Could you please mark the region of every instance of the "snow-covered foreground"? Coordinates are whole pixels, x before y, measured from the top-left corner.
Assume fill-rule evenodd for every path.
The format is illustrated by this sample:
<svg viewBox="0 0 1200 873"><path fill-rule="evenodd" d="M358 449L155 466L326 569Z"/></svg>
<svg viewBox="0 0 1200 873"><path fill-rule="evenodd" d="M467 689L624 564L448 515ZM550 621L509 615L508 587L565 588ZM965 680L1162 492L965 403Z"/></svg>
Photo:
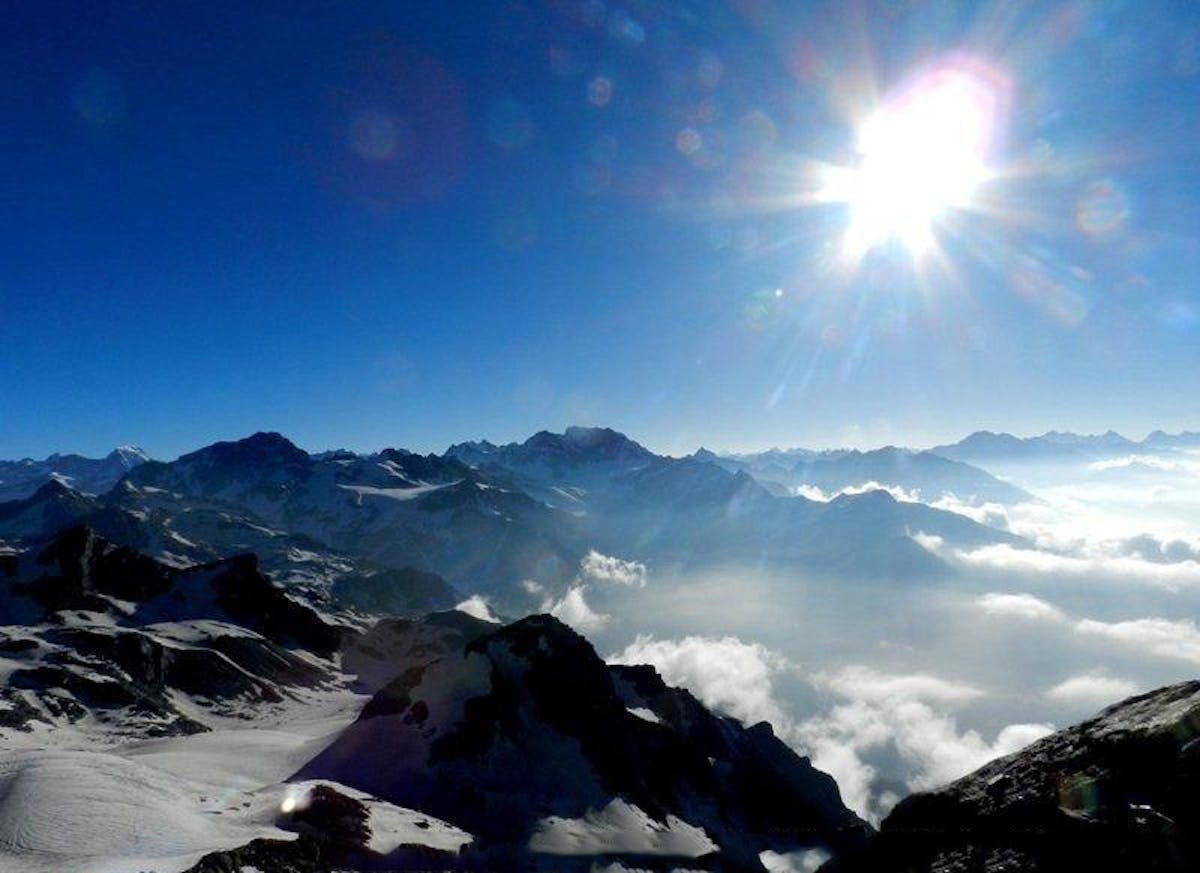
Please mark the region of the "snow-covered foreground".
<svg viewBox="0 0 1200 873"><path fill-rule="evenodd" d="M258 838L290 840L297 835L275 827L279 814L301 806L315 782L287 784L284 780L331 741L356 715L362 697L347 694L308 715L299 710L287 727L271 726L223 729L191 736L155 740L99 751L66 747L72 739L58 746L14 749L0 756L0 873L181 873L209 852L235 848ZM396 807L332 782L323 783L365 803L370 813L371 849L385 854L400 846L417 844L452 852L472 840L468 834L424 814Z"/></svg>

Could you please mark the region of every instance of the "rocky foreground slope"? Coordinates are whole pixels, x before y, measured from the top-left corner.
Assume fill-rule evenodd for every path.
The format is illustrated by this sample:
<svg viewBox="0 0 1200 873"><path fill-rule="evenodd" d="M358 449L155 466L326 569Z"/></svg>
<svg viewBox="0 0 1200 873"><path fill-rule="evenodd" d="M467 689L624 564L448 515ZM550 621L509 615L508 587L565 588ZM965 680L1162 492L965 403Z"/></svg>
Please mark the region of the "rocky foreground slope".
<svg viewBox="0 0 1200 873"><path fill-rule="evenodd" d="M1179 873L1200 870L1200 682L1188 682L1141 695L1110 707L1091 720L1052 735L1011 756L996 761L938 791L916 794L902 801L886 819L865 853L844 856L823 867L823 873L1151 873Z"/></svg>
<svg viewBox="0 0 1200 873"><path fill-rule="evenodd" d="M842 804L835 782L776 738L766 723L749 727L711 713L686 692L668 687L651 667L607 666L587 641L554 618L539 614L502 627L455 611L416 619L383 619L370 628L336 622L264 576L252 554L180 569L110 541L80 525L24 551L0 555L0 778L0 870L298 871L433 869L582 871L619 864L631 869L763 871L763 851L857 851L870 829Z"/></svg>
<svg viewBox="0 0 1200 873"><path fill-rule="evenodd" d="M542 614L501 627L459 617L393 623L379 630L375 644L402 673L374 696L354 723L295 777L336 781L397 805L424 810L473 834L476 842L463 861L483 869L589 870L596 863L622 862L643 869L761 870L762 851L849 850L862 845L870 829L842 804L835 782L781 742L765 722L751 727L711 714L687 692L666 686L652 667L606 666L587 641L556 620Z"/></svg>
<svg viewBox="0 0 1200 873"><path fill-rule="evenodd" d="M335 659L352 630L329 623L309 607L291 598L259 571L255 556L244 555L183 569L173 568L131 549L112 544L87 526L65 530L36 550L0 556L0 665L6 680L0 688L0 726L30 736L67 728L124 739L196 733L211 729L211 720L229 716L249 721L307 689L331 686L337 679Z"/></svg>

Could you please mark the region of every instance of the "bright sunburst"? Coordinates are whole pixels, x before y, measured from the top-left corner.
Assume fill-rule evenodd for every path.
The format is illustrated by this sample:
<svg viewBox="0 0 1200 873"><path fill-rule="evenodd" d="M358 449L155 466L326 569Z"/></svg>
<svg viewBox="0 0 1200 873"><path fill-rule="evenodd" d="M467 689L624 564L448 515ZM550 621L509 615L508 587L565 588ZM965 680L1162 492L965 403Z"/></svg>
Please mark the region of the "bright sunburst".
<svg viewBox="0 0 1200 873"><path fill-rule="evenodd" d="M872 247L892 240L900 242L915 256L920 256L933 246L935 226L952 210L970 208L980 186L993 173L987 162L995 144L1002 95L996 83L977 70L965 65L946 65L923 73L880 105L858 128L856 148L858 157L855 166L841 168L829 176L823 198L849 204L850 216L845 238L846 254L856 258Z"/></svg>

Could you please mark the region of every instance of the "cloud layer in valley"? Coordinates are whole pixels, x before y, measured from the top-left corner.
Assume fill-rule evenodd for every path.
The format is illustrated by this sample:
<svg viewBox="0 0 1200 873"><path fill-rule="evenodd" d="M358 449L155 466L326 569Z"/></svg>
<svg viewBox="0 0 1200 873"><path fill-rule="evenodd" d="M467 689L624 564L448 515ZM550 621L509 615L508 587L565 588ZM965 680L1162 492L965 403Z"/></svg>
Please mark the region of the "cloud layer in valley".
<svg viewBox="0 0 1200 873"><path fill-rule="evenodd" d="M996 756L1010 753L1052 731L1050 724L1020 724L1006 726L990 743L976 731L960 730L952 714L953 709L982 697L984 692L970 685L925 674L888 674L858 665L810 677L808 681L832 703L826 712L797 719L778 698L775 681L785 672L796 672L787 659L762 645L732 637L715 638L691 636L671 641L642 636L608 659L614 663L648 663L654 665L669 684L685 687L710 707L750 723L767 720L782 738L812 758L815 766L833 775L848 806L876 821L898 797L877 787L877 768L868 760L876 754L897 756L903 765L909 790L927 788L962 776Z"/></svg>
<svg viewBox="0 0 1200 873"><path fill-rule="evenodd" d="M645 564L605 555L593 549L582 558L576 575L564 594L557 598L549 597L543 598L541 610L552 615L581 633L590 634L604 630L612 622L612 616L597 610L590 605L587 599L588 592L597 586L612 585L630 588L644 588L647 580L647 569ZM532 580L524 580L521 585L527 593L536 594L543 590L541 585Z"/></svg>

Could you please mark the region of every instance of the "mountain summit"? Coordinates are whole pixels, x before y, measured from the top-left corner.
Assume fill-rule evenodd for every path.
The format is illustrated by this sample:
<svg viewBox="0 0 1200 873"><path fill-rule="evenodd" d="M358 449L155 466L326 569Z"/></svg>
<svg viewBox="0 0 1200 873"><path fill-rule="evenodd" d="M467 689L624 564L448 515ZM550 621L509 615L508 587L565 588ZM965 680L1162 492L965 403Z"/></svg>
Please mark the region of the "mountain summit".
<svg viewBox="0 0 1200 873"><path fill-rule="evenodd" d="M132 446L122 446L115 449L103 458L90 458L75 454L53 454L43 460L25 459L17 461L0 461L0 502L27 498L49 481L56 480L80 492L95 495L108 491L127 473L151 460L142 449Z"/></svg>

